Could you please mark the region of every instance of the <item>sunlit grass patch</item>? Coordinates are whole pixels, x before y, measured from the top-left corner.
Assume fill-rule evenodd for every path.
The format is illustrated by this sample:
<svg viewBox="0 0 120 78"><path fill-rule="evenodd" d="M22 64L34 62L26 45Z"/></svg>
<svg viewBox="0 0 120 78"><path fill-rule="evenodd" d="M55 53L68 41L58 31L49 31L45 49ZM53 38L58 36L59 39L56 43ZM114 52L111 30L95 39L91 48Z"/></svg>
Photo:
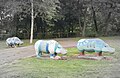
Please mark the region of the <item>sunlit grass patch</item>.
<svg viewBox="0 0 120 78"><path fill-rule="evenodd" d="M74 48L67 48L67 56L70 56L68 57L75 55L79 54L78 53L78 49L76 47Z"/></svg>
<svg viewBox="0 0 120 78"><path fill-rule="evenodd" d="M28 78L32 78L30 77L35 78L76 78L80 77L84 78L84 75L86 75L86 71L93 71L97 70L95 69L99 67L103 67L107 66L107 63L104 61L88 60L70 59L72 60L52 60L48 59L46 60L42 59L38 59L35 57L33 58L29 58L20 60L19 62L12 65L12 66L14 69L18 69L20 70L18 71L12 71L14 72L18 72L20 73L16 74L19 75L21 77ZM19 71L22 71L20 72Z"/></svg>

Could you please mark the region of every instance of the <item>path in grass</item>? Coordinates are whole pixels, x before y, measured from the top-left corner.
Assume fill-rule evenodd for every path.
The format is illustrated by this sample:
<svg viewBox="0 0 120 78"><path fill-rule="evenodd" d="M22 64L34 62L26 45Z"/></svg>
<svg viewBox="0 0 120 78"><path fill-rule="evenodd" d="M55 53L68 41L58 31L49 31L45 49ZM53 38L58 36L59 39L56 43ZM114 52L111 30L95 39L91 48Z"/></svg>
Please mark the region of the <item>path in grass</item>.
<svg viewBox="0 0 120 78"><path fill-rule="evenodd" d="M0 50L0 65L2 65L6 63L9 63L15 60L26 57L31 56L35 54L34 51L33 46L27 46L27 47L13 48L6 49Z"/></svg>
<svg viewBox="0 0 120 78"><path fill-rule="evenodd" d="M11 48L0 50L0 65L4 65L4 64L12 62L12 61L27 57L35 56L34 46L33 45L24 47ZM71 47L75 47L76 45L76 41L75 41L71 39L66 38L64 39L56 39L62 46L66 48Z"/></svg>

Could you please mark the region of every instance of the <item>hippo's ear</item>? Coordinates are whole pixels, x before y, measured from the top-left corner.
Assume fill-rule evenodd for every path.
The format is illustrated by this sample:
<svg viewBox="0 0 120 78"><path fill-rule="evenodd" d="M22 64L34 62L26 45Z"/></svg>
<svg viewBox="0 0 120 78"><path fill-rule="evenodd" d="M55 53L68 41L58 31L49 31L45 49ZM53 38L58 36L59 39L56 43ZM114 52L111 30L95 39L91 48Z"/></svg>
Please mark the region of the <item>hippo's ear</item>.
<svg viewBox="0 0 120 78"><path fill-rule="evenodd" d="M63 47L59 44L58 47L59 48Z"/></svg>
<svg viewBox="0 0 120 78"><path fill-rule="evenodd" d="M106 43L102 45L105 47L109 47L110 46Z"/></svg>

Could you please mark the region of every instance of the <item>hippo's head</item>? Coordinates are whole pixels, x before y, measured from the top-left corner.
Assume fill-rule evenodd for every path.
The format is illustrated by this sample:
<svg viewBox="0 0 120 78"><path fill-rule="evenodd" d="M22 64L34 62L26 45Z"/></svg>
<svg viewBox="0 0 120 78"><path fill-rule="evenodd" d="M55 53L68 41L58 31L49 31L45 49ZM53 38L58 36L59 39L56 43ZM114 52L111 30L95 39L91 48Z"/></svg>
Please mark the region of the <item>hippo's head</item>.
<svg viewBox="0 0 120 78"><path fill-rule="evenodd" d="M114 53L115 51L115 49L111 47L107 44L105 44L102 49L103 52L107 52Z"/></svg>
<svg viewBox="0 0 120 78"><path fill-rule="evenodd" d="M59 44L56 49L56 53L65 54L67 54L67 51Z"/></svg>

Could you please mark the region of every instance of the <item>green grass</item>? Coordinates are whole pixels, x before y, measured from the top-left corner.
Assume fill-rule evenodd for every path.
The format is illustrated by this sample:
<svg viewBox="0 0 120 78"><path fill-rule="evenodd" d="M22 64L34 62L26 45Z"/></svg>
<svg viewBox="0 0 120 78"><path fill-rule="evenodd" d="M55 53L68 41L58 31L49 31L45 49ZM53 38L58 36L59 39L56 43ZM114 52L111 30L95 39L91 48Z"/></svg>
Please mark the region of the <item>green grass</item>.
<svg viewBox="0 0 120 78"><path fill-rule="evenodd" d="M78 49L76 48L68 48L67 51L68 52L67 55L68 56L70 57L74 55L78 54Z"/></svg>
<svg viewBox="0 0 120 78"><path fill-rule="evenodd" d="M95 68L107 66L105 62L100 61L96 61L90 60L92 61L84 60L63 60L65 61L61 60L63 61L59 60L58 61L54 60L42 60L34 58L26 58L28 59L24 59L19 62L19 64L16 64L12 66L16 66L18 69L19 67L23 69L18 75L18 76L26 78L76 78L80 77L84 78L84 75L86 75L86 71L91 71L96 70Z"/></svg>
<svg viewBox="0 0 120 78"><path fill-rule="evenodd" d="M64 60L59 60L43 59L44 58L40 59L39 59L35 57L31 57L31 58L22 59L14 63L13 63L9 66L7 67L6 65L5 67L7 70L6 76L12 77L27 78L84 78L90 76L87 74L91 74L88 72L92 72L92 76L95 76L94 78L96 78L96 72L95 74L94 72L102 68L107 67L110 63L110 61L106 61L90 60L74 59L68 58L70 59ZM70 57L74 55L78 54L78 52L76 48L67 48L68 52L69 52L67 56ZM8 72L8 71L12 71L13 72ZM7 69L8 68L10 69Z"/></svg>

